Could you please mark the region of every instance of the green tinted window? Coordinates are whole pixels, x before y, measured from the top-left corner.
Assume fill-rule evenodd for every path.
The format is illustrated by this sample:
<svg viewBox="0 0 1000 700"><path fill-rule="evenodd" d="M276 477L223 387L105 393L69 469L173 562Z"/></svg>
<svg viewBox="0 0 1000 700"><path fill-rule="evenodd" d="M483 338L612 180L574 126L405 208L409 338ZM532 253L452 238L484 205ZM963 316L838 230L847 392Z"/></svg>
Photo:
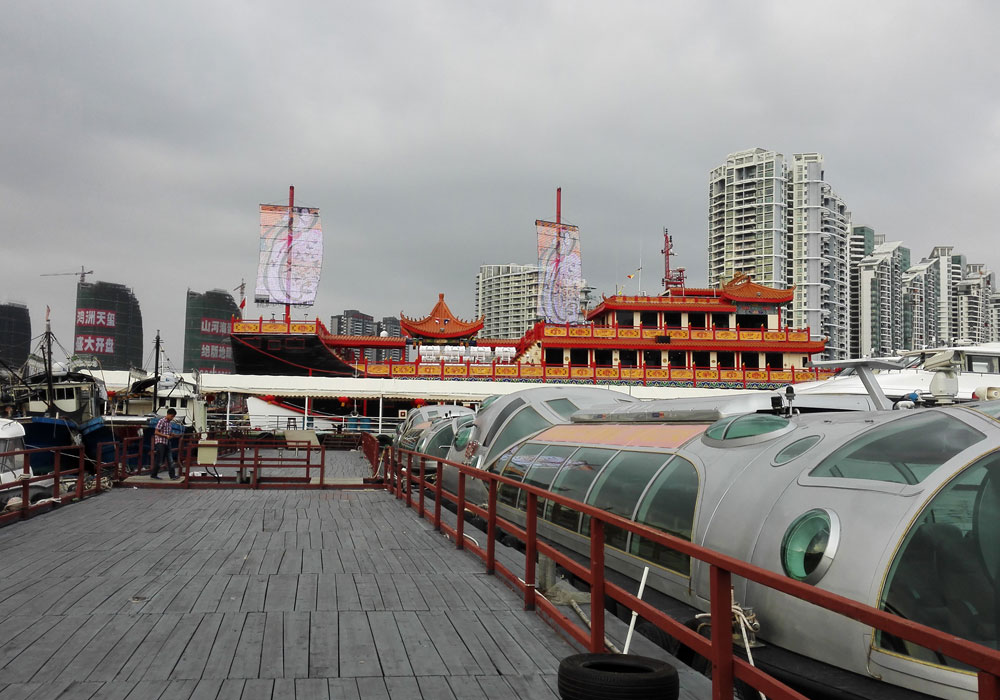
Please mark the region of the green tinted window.
<svg viewBox="0 0 1000 700"><path fill-rule="evenodd" d="M518 481L522 480L526 471L544 446L538 443L528 443L520 447L506 463L501 471L501 475ZM498 501L511 506L515 506L520 489L502 483L498 490Z"/></svg>
<svg viewBox="0 0 1000 700"><path fill-rule="evenodd" d="M698 477L694 466L686 460L675 456L658 475L643 498L636 515L636 521L690 541L692 536L693 523L698 493ZM690 575L690 563L689 556L641 537L633 537L630 549L631 553L658 565L686 575Z"/></svg>
<svg viewBox="0 0 1000 700"><path fill-rule="evenodd" d="M940 466L965 449L983 439L984 435L958 420L939 411L926 411L907 416L874 428L856 438L852 439L821 462L809 475L818 477L849 478L911 484L919 483Z"/></svg>
<svg viewBox="0 0 1000 700"><path fill-rule="evenodd" d="M708 428L705 433L706 437L718 440L730 440L756 436L788 429L790 425L787 419L769 414L744 414L721 419Z"/></svg>
<svg viewBox="0 0 1000 700"><path fill-rule="evenodd" d="M470 425L466 425L459 430L456 434L453 443L454 448L460 450L464 450L468 444L470 438L474 427Z"/></svg>
<svg viewBox="0 0 1000 700"><path fill-rule="evenodd" d="M908 532L895 556L882 592L879 608L908 619L995 649L1000 641L996 623L1000 590L996 587L1000 568L1000 453L994 452L985 456L962 471L934 496ZM927 662L954 667L964 667L959 662L886 633L877 631L876 643L883 648Z"/></svg>
<svg viewBox="0 0 1000 700"><path fill-rule="evenodd" d="M775 457L773 461L774 465L782 465L787 463L804 453L820 440L820 436L813 435L797 440L793 442L781 450Z"/></svg>
<svg viewBox="0 0 1000 700"><path fill-rule="evenodd" d="M597 507L625 518L631 519L639 498L653 477L669 456L662 453L636 452L621 452L611 460L595 482L587 498L587 504ZM625 550L628 532L613 526L606 526L605 531L605 540L608 545ZM585 516L581 531L585 533L589 532L588 519Z"/></svg>
<svg viewBox="0 0 1000 700"><path fill-rule="evenodd" d="M562 445L548 445L535 460L528 470L523 482L544 489L548 489L553 479L566 460L578 448L574 446ZM518 507L522 509L526 508L526 495L522 492L518 501ZM545 501L541 499L538 502L538 514L541 515Z"/></svg>
<svg viewBox="0 0 1000 700"><path fill-rule="evenodd" d="M579 410L577 406L567 399L563 398L549 400L546 403L551 409L564 418L568 420L572 414Z"/></svg>
<svg viewBox="0 0 1000 700"><path fill-rule="evenodd" d="M600 471L616 451L603 448L580 448L567 462L554 479L551 489L552 492L568 498L583 501L590 486ZM578 511L550 502L546 510L545 518L556 524L577 531L579 523L579 515Z"/></svg>
<svg viewBox="0 0 1000 700"><path fill-rule="evenodd" d="M537 432L552 425L542 418L532 407L525 407L515 414L497 436L490 449L488 459L498 453L527 436Z"/></svg>

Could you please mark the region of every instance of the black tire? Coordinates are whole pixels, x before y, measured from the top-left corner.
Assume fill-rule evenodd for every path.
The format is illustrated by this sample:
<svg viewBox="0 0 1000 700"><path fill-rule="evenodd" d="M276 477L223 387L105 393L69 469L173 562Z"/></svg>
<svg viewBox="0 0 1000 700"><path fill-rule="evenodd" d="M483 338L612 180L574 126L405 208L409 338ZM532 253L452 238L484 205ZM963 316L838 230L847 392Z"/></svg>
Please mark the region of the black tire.
<svg viewBox="0 0 1000 700"><path fill-rule="evenodd" d="M562 700L634 700L652 698L659 700L675 700L679 694L679 683L676 669L666 661L641 656L613 654L595 654L589 653L570 656L561 660L558 672L558 688Z"/></svg>

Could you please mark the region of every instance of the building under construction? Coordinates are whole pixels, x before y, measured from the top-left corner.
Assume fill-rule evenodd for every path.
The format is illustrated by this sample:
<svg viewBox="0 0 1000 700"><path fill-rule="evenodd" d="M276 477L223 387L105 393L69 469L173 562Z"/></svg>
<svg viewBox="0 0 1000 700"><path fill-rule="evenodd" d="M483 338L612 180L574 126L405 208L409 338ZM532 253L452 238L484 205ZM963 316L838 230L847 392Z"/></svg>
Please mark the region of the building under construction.
<svg viewBox="0 0 1000 700"><path fill-rule="evenodd" d="M230 338L232 319L241 317L240 309L228 291L216 289L201 293L188 290L187 294L183 367L184 371L197 371L211 373L233 373L235 366L233 360Z"/></svg>
<svg viewBox="0 0 1000 700"><path fill-rule="evenodd" d="M27 306L15 303L0 304L0 361L11 368L18 368L25 363L30 352L31 332L30 316ZM5 370L0 364L0 374Z"/></svg>
<svg viewBox="0 0 1000 700"><path fill-rule="evenodd" d="M106 370L126 370L142 367L143 355L143 332L141 310L132 290L124 285L99 281L78 283L75 328L74 354L94 357L99 366Z"/></svg>

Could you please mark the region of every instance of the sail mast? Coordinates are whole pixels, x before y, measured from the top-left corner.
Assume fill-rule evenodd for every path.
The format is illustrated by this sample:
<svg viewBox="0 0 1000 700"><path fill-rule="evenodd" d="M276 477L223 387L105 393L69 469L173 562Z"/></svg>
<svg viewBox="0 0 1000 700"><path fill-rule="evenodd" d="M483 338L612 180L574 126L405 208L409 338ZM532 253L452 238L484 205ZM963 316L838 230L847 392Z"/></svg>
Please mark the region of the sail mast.
<svg viewBox="0 0 1000 700"><path fill-rule="evenodd" d="M159 374L160 346L161 348L160 332L158 328L155 339L154 350L154 372L153 395L153 413L155 414L157 409Z"/></svg>

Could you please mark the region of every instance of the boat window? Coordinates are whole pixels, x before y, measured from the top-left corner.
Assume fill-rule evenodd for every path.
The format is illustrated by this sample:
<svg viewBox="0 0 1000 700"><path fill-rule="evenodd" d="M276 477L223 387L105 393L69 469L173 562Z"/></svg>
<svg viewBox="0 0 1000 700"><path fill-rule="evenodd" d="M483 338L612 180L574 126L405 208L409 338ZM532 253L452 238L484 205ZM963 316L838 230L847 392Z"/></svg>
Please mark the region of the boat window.
<svg viewBox="0 0 1000 700"><path fill-rule="evenodd" d="M967 354L965 358L965 370L970 372L983 373L997 373L997 357L988 355L979 355Z"/></svg>
<svg viewBox="0 0 1000 700"><path fill-rule="evenodd" d="M965 468L931 499L902 541L883 587L880 608L905 618L995 649L998 645L997 603L1000 598L997 582L1000 571L1000 452L992 452ZM928 662L953 667L964 667L959 662L884 632L877 632L876 643L883 648Z"/></svg>
<svg viewBox="0 0 1000 700"><path fill-rule="evenodd" d="M504 423L511 414L524 404L523 399L514 398L507 406L503 407L493 421L483 441L483 445L490 446L497 431L502 427Z"/></svg>
<svg viewBox="0 0 1000 700"><path fill-rule="evenodd" d="M502 468L501 475L518 481L522 480L527 470L544 447L541 443L527 443L514 453ZM498 502L511 506L515 506L520 489L506 484L500 484L498 488Z"/></svg>
<svg viewBox="0 0 1000 700"><path fill-rule="evenodd" d="M995 419L1000 419L1000 400L994 400L992 401L982 401L970 405L970 407Z"/></svg>
<svg viewBox="0 0 1000 700"><path fill-rule="evenodd" d="M833 512L825 509L813 509L796 518L789 527L782 540L780 552L782 566L786 575L794 579L812 584L817 583L827 571L836 553L840 535L839 519Z"/></svg>
<svg viewBox="0 0 1000 700"><path fill-rule="evenodd" d="M712 440L727 441L766 435L768 440L791 430L795 427L785 418L778 416L767 414L750 413L733 416L721 419L708 428L704 433L705 437Z"/></svg>
<svg viewBox="0 0 1000 700"><path fill-rule="evenodd" d="M553 479L568 457L576 451L576 446L568 445L550 445L545 447L526 472L524 483L545 489L549 488ZM518 502L518 508L526 509L526 494L521 492ZM538 515L541 515L544 509L545 500L538 500Z"/></svg>
<svg viewBox="0 0 1000 700"><path fill-rule="evenodd" d="M793 460L807 451L822 438L818 435L812 435L796 440L780 450L773 460L773 466L779 466L783 465Z"/></svg>
<svg viewBox="0 0 1000 700"><path fill-rule="evenodd" d="M861 479L910 484L919 483L945 462L972 445L984 439L984 435L959 420L938 411L925 411L880 425L851 440L823 460L809 475L817 477Z"/></svg>
<svg viewBox="0 0 1000 700"><path fill-rule="evenodd" d="M490 395L483 399L479 406L479 410L485 409L494 402L501 396L499 395Z"/></svg>
<svg viewBox="0 0 1000 700"><path fill-rule="evenodd" d="M464 450L468 444L470 438L474 427L470 425L466 425L456 432L453 444L454 448L458 450Z"/></svg>
<svg viewBox="0 0 1000 700"><path fill-rule="evenodd" d="M638 452L621 452L610 461L608 465L601 473L587 497L586 503L628 519L632 518L638 500L650 482L669 456L662 453ZM624 550L627 542L628 531L609 525L605 529L605 540L607 545ZM584 516L580 532L589 533L589 518Z"/></svg>
<svg viewBox="0 0 1000 700"><path fill-rule="evenodd" d="M691 541L698 490L698 476L693 464L675 455L659 473L642 499L636 514L636 521L686 540ZM636 535L633 539L630 548L631 553L660 566L690 576L690 556Z"/></svg>
<svg viewBox="0 0 1000 700"><path fill-rule="evenodd" d="M568 421L572 414L580 410L577 406L567 399L563 398L555 399L546 402L546 405L559 415Z"/></svg>
<svg viewBox="0 0 1000 700"><path fill-rule="evenodd" d="M446 452L453 436L453 431L450 425L437 430L429 439L425 451L428 454L439 454L443 456Z"/></svg>
<svg viewBox="0 0 1000 700"><path fill-rule="evenodd" d="M616 450L601 448L581 448L566 463L556 476L550 490L558 495L581 501L586 497L588 489L602 468L616 452ZM576 510L562 506L553 502L548 502L544 518L555 524L576 531L579 524L579 514Z"/></svg>
<svg viewBox="0 0 1000 700"><path fill-rule="evenodd" d="M490 449L488 458L527 436L549 427L551 423L538 414L531 406L526 406L520 411L514 415L503 429L497 436Z"/></svg>

